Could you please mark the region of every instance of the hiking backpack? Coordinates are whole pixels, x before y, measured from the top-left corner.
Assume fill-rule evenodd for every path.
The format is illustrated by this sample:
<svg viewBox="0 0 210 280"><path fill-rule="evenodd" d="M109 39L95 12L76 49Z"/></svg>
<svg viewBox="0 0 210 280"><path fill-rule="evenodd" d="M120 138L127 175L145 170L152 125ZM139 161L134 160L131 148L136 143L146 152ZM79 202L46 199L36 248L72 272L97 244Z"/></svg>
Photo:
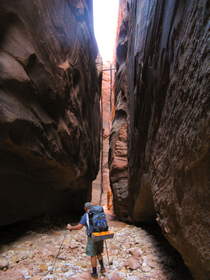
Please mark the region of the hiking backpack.
<svg viewBox="0 0 210 280"><path fill-rule="evenodd" d="M107 231L108 229L108 224L106 218L106 214L105 216L104 210L102 206L92 206L88 212L89 223L88 228L88 232L90 236L93 232L100 232Z"/></svg>

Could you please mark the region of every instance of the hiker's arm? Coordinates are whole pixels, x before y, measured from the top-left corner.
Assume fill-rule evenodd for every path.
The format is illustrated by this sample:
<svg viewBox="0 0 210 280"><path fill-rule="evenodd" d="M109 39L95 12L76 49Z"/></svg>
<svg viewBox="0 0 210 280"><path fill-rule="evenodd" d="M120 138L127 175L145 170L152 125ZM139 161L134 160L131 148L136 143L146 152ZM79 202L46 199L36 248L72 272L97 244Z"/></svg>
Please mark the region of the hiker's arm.
<svg viewBox="0 0 210 280"><path fill-rule="evenodd" d="M68 223L67 228L69 231L74 230L78 230L82 229L84 225L83 224L79 224L74 226L72 226L69 224Z"/></svg>

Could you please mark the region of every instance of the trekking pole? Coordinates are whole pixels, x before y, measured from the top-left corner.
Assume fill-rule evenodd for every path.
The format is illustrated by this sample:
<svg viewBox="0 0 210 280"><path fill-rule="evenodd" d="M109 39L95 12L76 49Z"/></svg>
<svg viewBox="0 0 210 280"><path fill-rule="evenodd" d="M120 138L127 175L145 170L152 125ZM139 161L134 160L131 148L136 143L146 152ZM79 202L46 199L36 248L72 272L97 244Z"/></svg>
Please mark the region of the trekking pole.
<svg viewBox="0 0 210 280"><path fill-rule="evenodd" d="M63 239L59 248L57 255L55 257L54 262L52 266L52 269L51 274L53 274L55 267L57 259L57 258L59 255L65 239L66 238L67 230L66 230L64 234Z"/></svg>
<svg viewBox="0 0 210 280"><path fill-rule="evenodd" d="M105 245L107 254L108 264L110 266L109 258L107 244L105 239L104 242L105 240Z"/></svg>

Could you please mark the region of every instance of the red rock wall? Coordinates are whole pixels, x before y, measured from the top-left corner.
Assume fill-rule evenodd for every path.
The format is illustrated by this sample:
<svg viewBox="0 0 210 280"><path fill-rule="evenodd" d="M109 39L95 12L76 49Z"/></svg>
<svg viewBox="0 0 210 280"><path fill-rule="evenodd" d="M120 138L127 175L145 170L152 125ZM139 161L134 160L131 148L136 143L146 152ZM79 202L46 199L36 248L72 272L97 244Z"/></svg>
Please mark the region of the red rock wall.
<svg viewBox="0 0 210 280"><path fill-rule="evenodd" d="M52 213L64 210L71 212L80 211L84 201L90 199L91 183L96 176L99 164L100 111L99 102L100 93L98 75L95 65L95 61L97 54L97 48L93 32L92 9L92 1L40 0L33 1L23 0L19 1L3 0L0 4L0 159L0 224L6 224L45 213Z"/></svg>
<svg viewBox="0 0 210 280"><path fill-rule="evenodd" d="M129 220L128 207L128 168L127 145L127 96L128 92L127 83L127 74L126 63L127 50L128 38L127 33L128 21L126 5L127 4L125 0L120 1L120 5L118 23L117 36L116 57L115 56L116 63L116 69L114 93L115 95L113 107L114 115L110 137L109 163L110 175L110 182L113 194L113 199L114 211L117 216L122 220L127 221Z"/></svg>
<svg viewBox="0 0 210 280"><path fill-rule="evenodd" d="M103 124L102 122L103 130L103 146L102 165L103 187L103 191L106 192L110 191L109 174L108 162L109 140L110 130L111 126L112 108L112 93L113 89L114 73L114 69L111 63L107 62L103 64L102 81L102 112Z"/></svg>
<svg viewBox="0 0 210 280"><path fill-rule="evenodd" d="M134 222L151 221L154 216L153 202L155 207L155 216L165 235L169 241L180 253L196 279L201 280L206 280L210 278L209 251L209 203L209 154L209 116L210 92L208 80L209 48L208 18L210 6L208 0L169 1L141 0L127 1L128 15L128 49L126 59L128 98L128 163L129 177L128 184L129 214Z"/></svg>

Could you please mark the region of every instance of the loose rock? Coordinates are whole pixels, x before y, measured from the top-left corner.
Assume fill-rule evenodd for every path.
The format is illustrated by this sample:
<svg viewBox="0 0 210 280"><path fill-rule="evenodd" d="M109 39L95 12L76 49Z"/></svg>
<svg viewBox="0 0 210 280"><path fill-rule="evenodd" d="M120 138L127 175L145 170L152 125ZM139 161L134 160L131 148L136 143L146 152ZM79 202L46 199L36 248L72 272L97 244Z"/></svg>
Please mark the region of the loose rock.
<svg viewBox="0 0 210 280"><path fill-rule="evenodd" d="M125 264L125 266L133 270L135 270L139 268L140 266L140 262L137 258L133 257L129 257Z"/></svg>
<svg viewBox="0 0 210 280"><path fill-rule="evenodd" d="M115 272L110 275L108 277L109 280L120 280L124 279L120 277L119 273Z"/></svg>
<svg viewBox="0 0 210 280"><path fill-rule="evenodd" d="M8 269L9 265L9 263L7 259L3 257L0 257L0 270L4 270Z"/></svg>

